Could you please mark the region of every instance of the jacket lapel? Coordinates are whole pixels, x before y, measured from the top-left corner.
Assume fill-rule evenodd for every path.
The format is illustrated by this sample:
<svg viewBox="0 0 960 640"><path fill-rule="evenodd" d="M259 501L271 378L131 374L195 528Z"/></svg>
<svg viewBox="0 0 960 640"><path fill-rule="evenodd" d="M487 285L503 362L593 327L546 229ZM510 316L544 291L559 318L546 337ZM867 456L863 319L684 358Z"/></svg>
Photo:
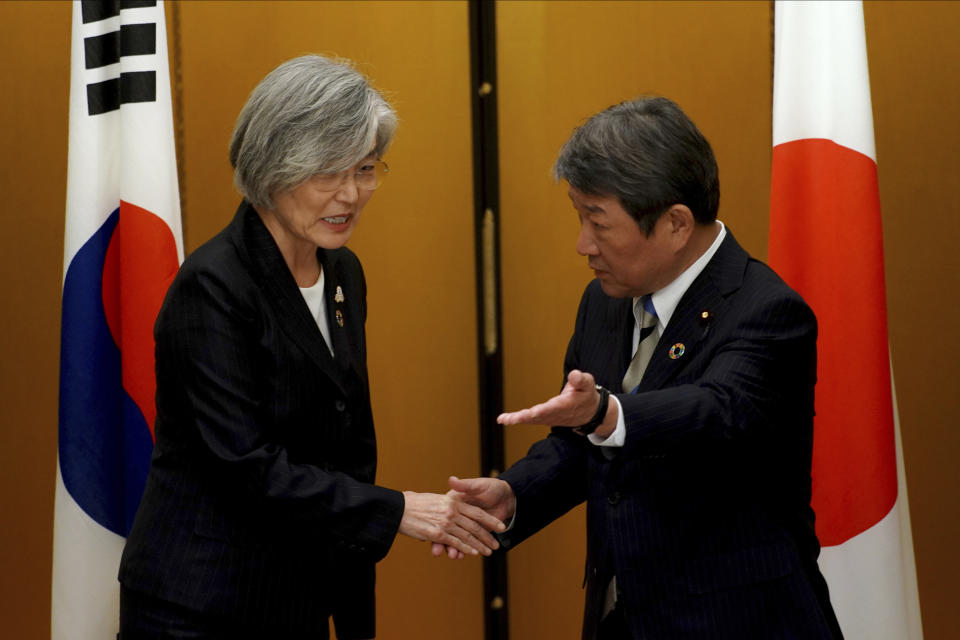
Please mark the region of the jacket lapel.
<svg viewBox="0 0 960 640"><path fill-rule="evenodd" d="M749 256L737 243L728 229L727 235L711 260L683 295L664 333L659 340L639 386L638 392L661 388L677 375L697 354L697 350L708 335L717 316L723 314L727 306L727 296L740 287L745 267Z"/></svg>
<svg viewBox="0 0 960 640"><path fill-rule="evenodd" d="M362 294L348 285L348 278L343 265L338 259L337 252L321 250L317 252L325 275L325 299L328 323L334 351L336 364L343 374L351 370L357 376L362 378L361 369L358 364L360 349L358 332L362 330L364 320L361 316L360 300L354 298Z"/></svg>
<svg viewBox="0 0 960 640"><path fill-rule="evenodd" d="M619 347L609 351L616 354L615 367L602 369L612 371L619 372L617 380L611 380L603 385L619 394L622 388L622 379L629 366L633 356L633 339L636 322L633 309L633 298L615 299L615 304L611 308L611 317L608 322L612 332L611 341Z"/></svg>
<svg viewBox="0 0 960 640"><path fill-rule="evenodd" d="M238 248L257 276L258 283L268 303L275 310L282 331L303 351L307 354L341 391L346 392L343 377L329 351L302 295L273 238L252 206L244 200L238 211L235 220L240 232L235 237ZM333 323L331 333L337 327Z"/></svg>

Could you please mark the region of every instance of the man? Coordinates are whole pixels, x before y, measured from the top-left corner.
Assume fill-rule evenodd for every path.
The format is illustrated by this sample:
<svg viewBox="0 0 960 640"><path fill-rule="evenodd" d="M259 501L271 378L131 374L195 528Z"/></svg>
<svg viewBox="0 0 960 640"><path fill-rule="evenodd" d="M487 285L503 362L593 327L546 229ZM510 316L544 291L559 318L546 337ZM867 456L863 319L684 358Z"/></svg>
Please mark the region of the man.
<svg viewBox="0 0 960 640"><path fill-rule="evenodd" d="M709 143L675 103L655 96L627 102L598 113L572 134L555 164L554 175L569 182L569 196L582 224L576 247L597 275L582 297L565 360L566 384L559 395L531 408L499 416L502 424L533 423L559 425L499 478L451 479L452 491L513 525L502 537L503 548L511 548L586 499L587 505L586 597L583 638L711 638L841 638L817 559L819 549L810 502L813 404L816 369L816 321L811 309L766 266L748 256L716 217L719 199L717 166Z"/></svg>

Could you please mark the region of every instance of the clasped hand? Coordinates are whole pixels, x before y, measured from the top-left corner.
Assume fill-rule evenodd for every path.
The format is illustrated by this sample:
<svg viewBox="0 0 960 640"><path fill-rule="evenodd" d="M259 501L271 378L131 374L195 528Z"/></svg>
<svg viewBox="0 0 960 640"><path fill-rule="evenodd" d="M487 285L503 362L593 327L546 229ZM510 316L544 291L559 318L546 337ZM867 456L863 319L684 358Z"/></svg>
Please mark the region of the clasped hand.
<svg viewBox="0 0 960 640"><path fill-rule="evenodd" d="M501 414L497 419L498 423L505 425L526 424L537 424L578 426L590 421L597 409L599 397L592 374L572 369L560 394L544 402L519 411ZM451 489L447 496L467 506L472 506L482 511L490 517L496 517L498 523L509 521L514 516L516 499L508 483L495 478L476 478L461 480L452 476L449 481ZM477 553L472 550L464 551L462 544L448 544L433 539L432 552L436 557L445 553L451 558L462 558L465 553ZM499 546L493 536L482 538L488 548L486 552L478 547L473 547L486 555ZM611 419L615 422L617 414L608 412L609 419L605 423ZM489 530L504 531L503 527Z"/></svg>
<svg viewBox="0 0 960 640"><path fill-rule="evenodd" d="M505 528L503 522L480 507L469 504L450 493L445 495L404 491L405 505L399 529L400 533L421 540L426 540L456 551L458 555L489 555L500 546L491 532L502 532Z"/></svg>

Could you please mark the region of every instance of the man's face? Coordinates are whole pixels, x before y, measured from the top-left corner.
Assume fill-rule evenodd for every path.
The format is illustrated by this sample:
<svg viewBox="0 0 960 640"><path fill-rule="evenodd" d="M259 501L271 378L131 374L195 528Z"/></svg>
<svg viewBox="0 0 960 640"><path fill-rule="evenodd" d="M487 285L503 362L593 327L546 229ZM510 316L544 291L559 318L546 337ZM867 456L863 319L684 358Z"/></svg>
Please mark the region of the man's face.
<svg viewBox="0 0 960 640"><path fill-rule="evenodd" d="M578 214L581 226L576 247L578 253L588 258L588 263L601 283L603 291L611 297L637 297L651 293L669 284L677 275L677 238L669 212L661 215L649 237L643 233L635 221L623 207L618 198L611 196L588 195L570 186L569 196Z"/></svg>

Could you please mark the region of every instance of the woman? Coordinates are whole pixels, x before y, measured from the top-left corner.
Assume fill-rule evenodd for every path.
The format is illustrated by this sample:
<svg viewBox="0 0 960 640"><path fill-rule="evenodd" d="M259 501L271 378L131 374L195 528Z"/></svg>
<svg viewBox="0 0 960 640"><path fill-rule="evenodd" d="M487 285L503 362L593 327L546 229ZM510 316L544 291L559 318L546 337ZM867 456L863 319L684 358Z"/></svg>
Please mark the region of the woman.
<svg viewBox="0 0 960 640"><path fill-rule="evenodd" d="M121 637L328 638L328 620L332 615L340 640L374 638L374 563L385 556L397 533L445 544L467 553L488 553L498 545L489 532L504 525L481 510L442 495L396 491L375 485L376 450L365 361L365 281L359 261L344 245L387 168L381 159L396 130L396 114L364 77L345 64L314 55L286 61L262 80L240 113L229 149L237 188L245 196L231 224L187 259L169 290L156 324L157 390L156 445L146 489L121 561Z"/></svg>

